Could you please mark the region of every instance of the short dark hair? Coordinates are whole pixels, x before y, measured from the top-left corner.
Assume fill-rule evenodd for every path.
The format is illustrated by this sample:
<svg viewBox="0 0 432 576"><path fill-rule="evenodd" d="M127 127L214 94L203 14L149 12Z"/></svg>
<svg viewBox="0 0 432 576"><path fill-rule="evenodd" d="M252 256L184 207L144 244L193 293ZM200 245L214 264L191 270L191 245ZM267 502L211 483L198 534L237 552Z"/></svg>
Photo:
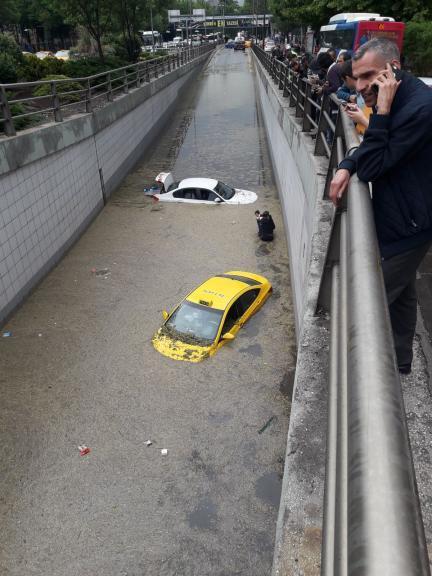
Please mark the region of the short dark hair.
<svg viewBox="0 0 432 576"><path fill-rule="evenodd" d="M323 69L327 69L332 65L334 61L330 54L327 52L323 53L320 53L317 58L317 63L319 67Z"/></svg>
<svg viewBox="0 0 432 576"><path fill-rule="evenodd" d="M340 64L339 63L340 69L340 73L342 78L345 79L348 77L352 78L353 77L352 64L352 60L350 59L346 61Z"/></svg>
<svg viewBox="0 0 432 576"><path fill-rule="evenodd" d="M353 56L353 60L356 61L360 60L367 52L372 51L383 56L386 61L396 60L400 60L400 53L398 48L396 44L391 40L387 38L381 38L377 37L371 39L360 47Z"/></svg>

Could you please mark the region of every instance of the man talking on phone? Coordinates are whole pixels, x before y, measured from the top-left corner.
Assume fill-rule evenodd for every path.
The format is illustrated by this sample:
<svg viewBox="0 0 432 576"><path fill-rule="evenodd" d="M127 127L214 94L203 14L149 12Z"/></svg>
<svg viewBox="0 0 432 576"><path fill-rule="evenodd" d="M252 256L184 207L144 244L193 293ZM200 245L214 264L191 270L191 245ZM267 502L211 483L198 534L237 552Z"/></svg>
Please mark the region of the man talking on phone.
<svg viewBox="0 0 432 576"><path fill-rule="evenodd" d="M360 180L372 183L372 199L375 223L382 260L382 267L391 319L398 366L401 373L407 374L411 371L413 338L415 333L417 309L417 300L415 284L417 269L432 243L432 90L421 81L400 69L400 55L396 44L386 38L374 38L361 46L352 59L353 76L356 81L356 90L361 93L367 106L373 109L363 141L357 149L340 163L330 186L330 198L337 206L347 189L350 177L356 172Z"/></svg>

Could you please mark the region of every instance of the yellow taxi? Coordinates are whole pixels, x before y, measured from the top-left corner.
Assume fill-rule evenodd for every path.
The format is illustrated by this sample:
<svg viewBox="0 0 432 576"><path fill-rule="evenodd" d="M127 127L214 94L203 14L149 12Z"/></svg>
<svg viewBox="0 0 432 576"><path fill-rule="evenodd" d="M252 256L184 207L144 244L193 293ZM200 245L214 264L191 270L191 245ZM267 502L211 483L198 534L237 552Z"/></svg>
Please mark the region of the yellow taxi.
<svg viewBox="0 0 432 576"><path fill-rule="evenodd" d="M245 40L245 47L247 48L251 48L253 44L253 40L251 39L247 39L249 40Z"/></svg>
<svg viewBox="0 0 432 576"><path fill-rule="evenodd" d="M212 355L228 341L234 339L238 331L249 318L261 307L272 292L272 287L269 281L262 276L253 273L242 271L231 271L211 277L185 297L182 301L171 313L163 312L165 322L154 336L152 341L154 348L162 354L173 359L194 362L198 362Z"/></svg>

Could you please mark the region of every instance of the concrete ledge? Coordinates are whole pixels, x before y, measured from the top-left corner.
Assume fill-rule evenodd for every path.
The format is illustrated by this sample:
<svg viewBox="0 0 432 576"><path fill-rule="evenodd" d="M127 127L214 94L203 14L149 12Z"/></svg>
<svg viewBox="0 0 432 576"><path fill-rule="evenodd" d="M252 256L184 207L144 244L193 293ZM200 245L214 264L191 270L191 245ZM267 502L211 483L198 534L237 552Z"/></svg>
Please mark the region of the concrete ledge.
<svg viewBox="0 0 432 576"><path fill-rule="evenodd" d="M138 88L130 90L129 94L123 94L114 101L99 109L87 114L81 114L58 123L40 126L19 132L16 136L0 139L0 175L13 171L30 163L62 150L96 134L126 115L163 90L196 68L208 59L210 52L185 65Z"/></svg>
<svg viewBox="0 0 432 576"><path fill-rule="evenodd" d="M313 156L314 140L301 130L301 125L294 112L259 62L255 59L258 85L275 175L281 199L290 255L290 264L296 311L298 351L281 499L276 533L275 550L272 574L276 576L300 575L320 576L322 518L325 469L329 330L327 320L315 315L321 277L324 266L331 228L333 209L328 201L322 199L328 160Z"/></svg>

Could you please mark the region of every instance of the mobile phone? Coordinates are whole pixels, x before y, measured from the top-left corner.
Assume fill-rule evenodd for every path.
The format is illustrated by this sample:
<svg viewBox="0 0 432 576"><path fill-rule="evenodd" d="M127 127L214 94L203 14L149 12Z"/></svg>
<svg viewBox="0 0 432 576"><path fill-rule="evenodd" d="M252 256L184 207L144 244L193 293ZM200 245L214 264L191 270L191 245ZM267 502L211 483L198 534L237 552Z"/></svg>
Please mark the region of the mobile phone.
<svg viewBox="0 0 432 576"><path fill-rule="evenodd" d="M401 76L401 72L396 66L392 65L391 67L395 78L398 82L400 80ZM372 86L372 90L376 93L378 93L379 89L378 85L373 84Z"/></svg>

